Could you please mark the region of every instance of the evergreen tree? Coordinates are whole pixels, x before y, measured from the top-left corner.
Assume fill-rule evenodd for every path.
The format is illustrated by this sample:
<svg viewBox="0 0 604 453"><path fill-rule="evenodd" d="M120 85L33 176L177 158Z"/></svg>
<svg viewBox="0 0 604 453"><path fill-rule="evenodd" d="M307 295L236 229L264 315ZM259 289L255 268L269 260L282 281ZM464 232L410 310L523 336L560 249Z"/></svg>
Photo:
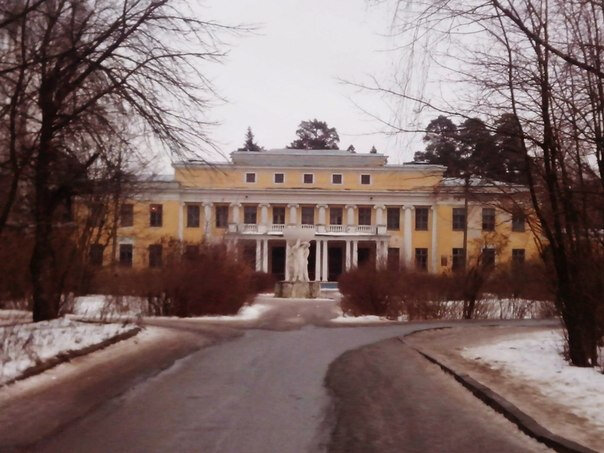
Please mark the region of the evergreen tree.
<svg viewBox="0 0 604 453"><path fill-rule="evenodd" d="M375 146L372 146L372 147L370 151L371 154L377 154L377 150Z"/></svg>
<svg viewBox="0 0 604 453"><path fill-rule="evenodd" d="M326 122L315 119L307 121L302 121L299 126L296 132L298 139L295 140L287 147L291 149L310 149L314 150L327 149L338 149L339 136L335 128L329 128Z"/></svg>
<svg viewBox="0 0 604 453"><path fill-rule="evenodd" d="M351 144L347 149L348 152L352 153L356 153L356 151L354 145Z"/></svg>
<svg viewBox="0 0 604 453"><path fill-rule="evenodd" d="M243 147L239 148L238 147L238 151L250 151L254 152L261 151L264 149L258 145L254 140L254 136L252 132L251 127L248 127L245 137L245 141Z"/></svg>

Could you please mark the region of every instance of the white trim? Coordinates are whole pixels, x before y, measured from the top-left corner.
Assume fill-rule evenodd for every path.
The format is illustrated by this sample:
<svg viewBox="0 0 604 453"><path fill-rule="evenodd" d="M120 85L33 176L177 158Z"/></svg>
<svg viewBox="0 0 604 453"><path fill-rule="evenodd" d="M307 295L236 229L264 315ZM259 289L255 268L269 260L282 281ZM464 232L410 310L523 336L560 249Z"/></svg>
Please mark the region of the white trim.
<svg viewBox="0 0 604 453"><path fill-rule="evenodd" d="M331 176L331 184L333 185L337 185L339 186L344 184L344 177L342 173L332 173ZM340 176L340 182L334 182L334 177L336 176Z"/></svg>
<svg viewBox="0 0 604 453"><path fill-rule="evenodd" d="M373 179L371 173L361 173L359 176L359 184L362 186L372 186L373 184ZM365 176L369 176L369 182L368 184L364 184L362 181L362 177Z"/></svg>
<svg viewBox="0 0 604 453"><path fill-rule="evenodd" d="M273 183L276 184L284 184L285 182L285 173L283 172L274 172L273 175ZM278 174L283 176L283 180L282 182L278 182L276 181L276 177Z"/></svg>
<svg viewBox="0 0 604 453"><path fill-rule="evenodd" d="M302 173L302 181L301 179L302 184L309 185L314 185L315 183L315 176L314 172L310 173ZM312 182L308 183L305 182L305 176L307 175L311 175L312 179Z"/></svg>
<svg viewBox="0 0 604 453"><path fill-rule="evenodd" d="M253 172L247 171L249 172L244 172L243 177L243 182L246 184L256 184L258 179L257 176L257 172ZM247 181L247 176L249 175L254 175L254 180L253 182Z"/></svg>

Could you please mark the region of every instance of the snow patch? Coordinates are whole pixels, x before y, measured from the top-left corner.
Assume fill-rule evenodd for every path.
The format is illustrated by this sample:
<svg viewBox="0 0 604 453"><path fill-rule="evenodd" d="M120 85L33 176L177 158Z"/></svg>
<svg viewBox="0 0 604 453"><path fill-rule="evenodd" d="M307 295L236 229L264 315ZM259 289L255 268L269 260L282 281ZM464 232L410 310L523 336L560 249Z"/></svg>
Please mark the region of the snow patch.
<svg viewBox="0 0 604 453"><path fill-rule="evenodd" d="M462 352L463 357L484 363L493 369L498 370L516 380L522 381L537 389L542 395L568 408L572 413L588 419L599 427L604 428L604 375L594 368L582 368L570 366L561 355L564 344L564 339L560 330L517 335L507 340L488 345L469 348Z"/></svg>

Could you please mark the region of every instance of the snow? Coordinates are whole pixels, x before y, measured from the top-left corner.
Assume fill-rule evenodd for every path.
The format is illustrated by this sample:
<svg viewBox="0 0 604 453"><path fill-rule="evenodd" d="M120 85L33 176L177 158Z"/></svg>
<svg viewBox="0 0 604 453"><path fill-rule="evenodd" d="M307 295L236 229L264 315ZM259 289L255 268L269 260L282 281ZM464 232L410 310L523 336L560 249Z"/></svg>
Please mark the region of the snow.
<svg viewBox="0 0 604 453"><path fill-rule="evenodd" d="M179 319L191 320L210 321L228 322L243 321L251 321L259 319L263 314L273 308L271 305L259 303L243 306L236 315L214 315L180 318L176 318Z"/></svg>
<svg viewBox="0 0 604 453"><path fill-rule="evenodd" d="M80 350L102 342L134 328L132 325L116 324L97 324L80 322L63 318L35 323L29 323L0 327L0 339L2 343L0 347L0 385L19 376L29 369L47 360L67 352Z"/></svg>
<svg viewBox="0 0 604 453"><path fill-rule="evenodd" d="M397 319L393 320L373 315L353 316L343 315L339 315L338 317L331 319L331 322L344 324L349 323L391 323L405 321L407 320L407 316L403 315Z"/></svg>
<svg viewBox="0 0 604 453"><path fill-rule="evenodd" d="M130 319L142 316L147 312L147 303L144 298L128 296L89 295L85 296L76 297L74 303L73 314L81 318L110 320L115 319Z"/></svg>
<svg viewBox="0 0 604 453"><path fill-rule="evenodd" d="M463 357L481 362L498 371L535 388L544 396L566 407L573 413L588 419L600 428L604 428L604 375L596 369L572 367L565 361L561 354L564 344L564 339L560 330L517 335L510 339L493 344L469 348L462 352Z"/></svg>

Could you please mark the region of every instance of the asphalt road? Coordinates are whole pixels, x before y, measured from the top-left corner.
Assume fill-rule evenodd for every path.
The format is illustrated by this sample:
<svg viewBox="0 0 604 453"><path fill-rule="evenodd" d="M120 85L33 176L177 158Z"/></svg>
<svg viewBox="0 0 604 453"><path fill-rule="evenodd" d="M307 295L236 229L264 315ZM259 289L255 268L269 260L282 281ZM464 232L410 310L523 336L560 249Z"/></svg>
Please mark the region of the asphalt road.
<svg viewBox="0 0 604 453"><path fill-rule="evenodd" d="M422 328L420 324L331 328L305 323L310 319L316 324L331 312L324 304L314 311L307 305L288 304L279 317L274 311L260 324L262 329L248 329L243 336L198 351L177 362L172 367L108 402L51 437L37 444L32 450L44 452L224 452L228 453L344 451L349 452L393 451L452 452L505 452L544 451L541 447L478 401L446 375L395 340L365 348L361 347ZM272 324L280 330L268 330Z"/></svg>

